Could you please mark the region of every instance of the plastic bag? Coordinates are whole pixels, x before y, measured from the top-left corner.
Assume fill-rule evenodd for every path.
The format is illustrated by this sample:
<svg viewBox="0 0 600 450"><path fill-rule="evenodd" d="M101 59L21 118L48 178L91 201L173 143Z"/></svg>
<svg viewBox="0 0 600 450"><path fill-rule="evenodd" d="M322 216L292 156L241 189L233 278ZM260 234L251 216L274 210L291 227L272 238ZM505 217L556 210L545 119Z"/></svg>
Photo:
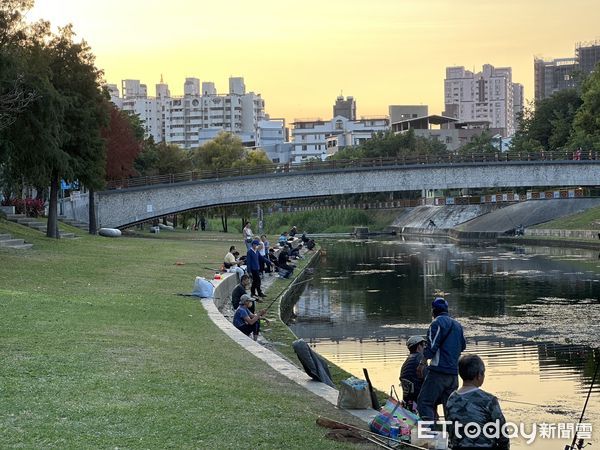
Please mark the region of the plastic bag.
<svg viewBox="0 0 600 450"><path fill-rule="evenodd" d="M198 277L195 278L193 290L192 295L203 298L212 298L214 293L214 287L211 282L202 277Z"/></svg>
<svg viewBox="0 0 600 450"><path fill-rule="evenodd" d="M371 407L371 398L368 383L364 380L353 377L347 379L342 381L340 386L337 404L338 408L349 409L367 409Z"/></svg>

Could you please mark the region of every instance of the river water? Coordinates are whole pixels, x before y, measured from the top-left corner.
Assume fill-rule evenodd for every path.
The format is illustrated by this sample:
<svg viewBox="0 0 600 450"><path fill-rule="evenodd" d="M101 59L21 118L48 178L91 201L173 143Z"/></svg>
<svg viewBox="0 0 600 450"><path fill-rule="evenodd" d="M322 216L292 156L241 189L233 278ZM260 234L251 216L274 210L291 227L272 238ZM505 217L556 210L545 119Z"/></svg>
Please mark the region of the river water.
<svg viewBox="0 0 600 450"><path fill-rule="evenodd" d="M362 368L367 368L375 387L387 392L394 383L398 389L399 368L409 352L404 344L410 335L425 334L431 320L430 305L436 290L443 291L450 305L450 314L462 323L467 340L467 352L480 354L486 365L485 390L499 397L507 421L524 424L527 433L537 423L537 438L531 446L522 439L513 439L511 448L562 449L569 442L570 424L577 422L592 379L597 360L594 356L600 337L600 256L597 251L527 246L488 247L460 246L432 240L406 241L400 240L344 240L323 242L324 255L294 307L295 316L290 325L293 331L327 359L363 379ZM600 444L600 379L593 390L584 422L592 425L592 443ZM540 438L544 431L557 439Z"/></svg>

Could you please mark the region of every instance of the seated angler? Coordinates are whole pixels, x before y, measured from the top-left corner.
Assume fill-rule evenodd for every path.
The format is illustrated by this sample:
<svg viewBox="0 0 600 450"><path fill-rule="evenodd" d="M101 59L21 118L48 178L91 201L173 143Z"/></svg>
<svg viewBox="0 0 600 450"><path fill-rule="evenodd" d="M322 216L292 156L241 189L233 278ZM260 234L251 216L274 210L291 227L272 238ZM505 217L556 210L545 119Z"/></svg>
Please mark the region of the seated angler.
<svg viewBox="0 0 600 450"><path fill-rule="evenodd" d="M233 322L234 326L248 336L251 334L253 338L256 342L260 329L260 320L265 318L266 310L262 310L257 314L252 313L249 309L255 300L245 293L241 298L239 306L236 310L234 315Z"/></svg>
<svg viewBox="0 0 600 450"><path fill-rule="evenodd" d="M231 300L232 304L234 311L239 307L241 297L248 294L248 290L251 284L250 278L248 274L241 276L240 283L233 290L231 294ZM254 303L250 307L250 311L254 313Z"/></svg>
<svg viewBox="0 0 600 450"><path fill-rule="evenodd" d="M423 376L419 375L417 368L420 364L423 358L423 351L425 347L426 339L421 336L411 336L406 343L410 353L402 366L400 374L400 381L403 391L403 400L405 404L410 410L415 411L417 401L423 382Z"/></svg>
<svg viewBox="0 0 600 450"><path fill-rule="evenodd" d="M289 234L285 231L283 232L282 232L278 239L278 243L280 247L287 245L288 241L287 235Z"/></svg>
<svg viewBox="0 0 600 450"><path fill-rule="evenodd" d="M238 258L239 254L236 250L235 246L231 246L228 253L225 256L223 265L226 271L232 273L237 273L239 278L245 274L244 270L241 266L241 262Z"/></svg>
<svg viewBox="0 0 600 450"><path fill-rule="evenodd" d="M289 255L287 250L289 246L285 246L280 250L277 261L277 265L279 269L279 276L283 278L289 278L293 272L295 266L289 264Z"/></svg>
<svg viewBox="0 0 600 450"><path fill-rule="evenodd" d="M451 394L447 402L445 419L451 422L448 429L450 447L454 450L484 448L502 450L508 450L510 446L509 438L502 433L502 428L506 422L497 398L491 394L480 389L485 380L485 366L481 358L474 354L465 354L460 359L458 365L459 374L463 382L462 386ZM474 429L486 430L485 432L473 433Z"/></svg>

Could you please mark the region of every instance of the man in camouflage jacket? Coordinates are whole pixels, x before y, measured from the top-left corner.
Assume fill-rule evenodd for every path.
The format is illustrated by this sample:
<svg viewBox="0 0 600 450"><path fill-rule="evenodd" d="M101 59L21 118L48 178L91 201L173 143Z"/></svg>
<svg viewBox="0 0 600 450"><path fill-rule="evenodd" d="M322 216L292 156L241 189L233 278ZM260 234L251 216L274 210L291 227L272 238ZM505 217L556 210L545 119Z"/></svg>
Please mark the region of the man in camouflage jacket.
<svg viewBox="0 0 600 450"><path fill-rule="evenodd" d="M446 404L446 420L450 422L448 430L450 447L454 450L461 450L487 448L501 450L508 450L510 446L509 440L502 432L502 427L506 422L497 398L491 394L480 389L485 377L485 365L479 356L472 354L466 354L459 359L459 374L463 382L462 387L451 394ZM473 430L482 430L474 433Z"/></svg>

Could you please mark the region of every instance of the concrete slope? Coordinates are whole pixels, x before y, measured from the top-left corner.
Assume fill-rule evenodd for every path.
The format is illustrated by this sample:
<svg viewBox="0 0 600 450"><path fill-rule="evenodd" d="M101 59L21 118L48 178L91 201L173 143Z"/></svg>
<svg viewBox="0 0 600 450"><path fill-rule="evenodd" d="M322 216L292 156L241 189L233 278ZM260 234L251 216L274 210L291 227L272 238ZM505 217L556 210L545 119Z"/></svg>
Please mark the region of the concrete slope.
<svg viewBox="0 0 600 450"><path fill-rule="evenodd" d="M534 200L523 202L499 209L469 221L457 228L462 231L473 232L504 232L522 224L527 227L553 220L557 218L577 213L593 207L600 206L600 199L596 198L582 198L580 199L568 199Z"/></svg>
<svg viewBox="0 0 600 450"><path fill-rule="evenodd" d="M406 208L397 218L391 226L397 227L422 228L427 227L429 220L433 220L438 229L449 228L453 228L460 224L471 220L477 217L498 209L498 205L489 204L483 205L466 205L432 206L420 206L412 208Z"/></svg>

